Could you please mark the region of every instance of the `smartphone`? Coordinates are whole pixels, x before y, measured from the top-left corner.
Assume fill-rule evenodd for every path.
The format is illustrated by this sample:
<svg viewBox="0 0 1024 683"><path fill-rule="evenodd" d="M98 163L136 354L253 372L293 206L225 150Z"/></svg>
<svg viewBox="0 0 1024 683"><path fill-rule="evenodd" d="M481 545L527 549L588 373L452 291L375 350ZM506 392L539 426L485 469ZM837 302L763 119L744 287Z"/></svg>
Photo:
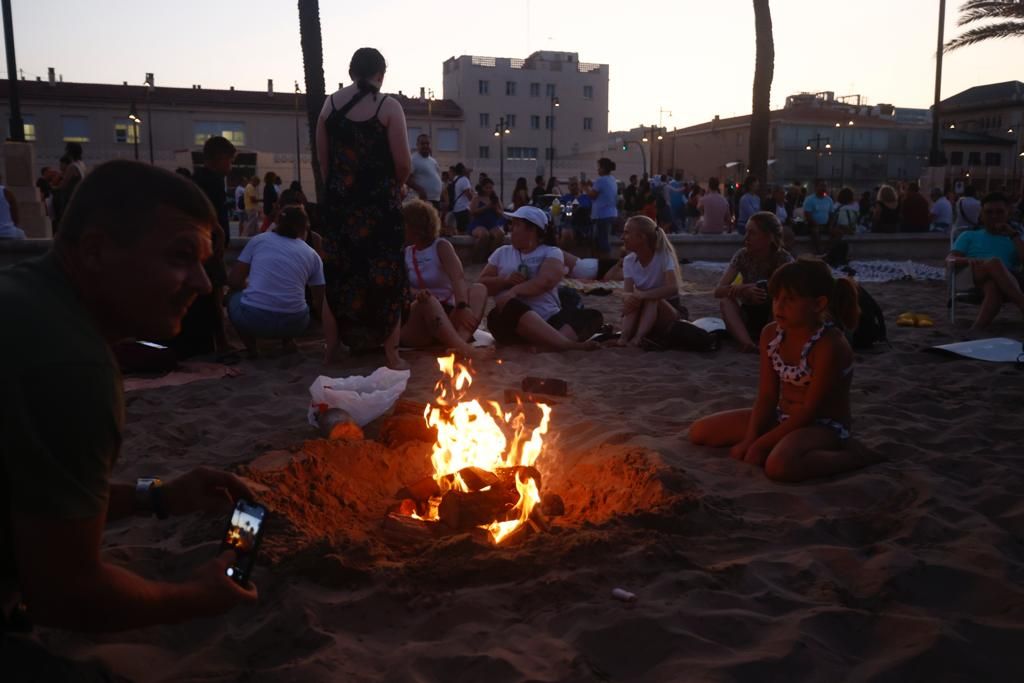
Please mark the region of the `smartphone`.
<svg viewBox="0 0 1024 683"><path fill-rule="evenodd" d="M266 508L258 504L251 503L243 499L239 499L234 509L222 543L222 550L232 549L236 551L236 561L226 569L226 575L241 585L247 584L253 567L262 536L262 532L267 513Z"/></svg>

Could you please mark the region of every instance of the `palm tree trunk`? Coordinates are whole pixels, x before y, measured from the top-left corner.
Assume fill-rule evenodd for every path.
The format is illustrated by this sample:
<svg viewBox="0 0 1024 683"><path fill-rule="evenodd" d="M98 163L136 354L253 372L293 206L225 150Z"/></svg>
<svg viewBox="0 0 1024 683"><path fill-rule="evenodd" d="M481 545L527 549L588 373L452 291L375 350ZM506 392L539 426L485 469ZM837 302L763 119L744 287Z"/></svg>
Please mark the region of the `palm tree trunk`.
<svg viewBox="0 0 1024 683"><path fill-rule="evenodd" d="M318 201L324 201L324 180L321 173L316 142L317 121L326 96L323 66L323 53L318 0L298 0L299 23L305 82L307 115L309 130L309 137L312 154L312 162L316 196Z"/></svg>
<svg viewBox="0 0 1024 683"><path fill-rule="evenodd" d="M753 0L756 37L756 59L753 86L752 114L750 123L749 148L750 172L759 178L762 184L767 184L767 176L770 135L770 95L774 72L774 45L769 0Z"/></svg>

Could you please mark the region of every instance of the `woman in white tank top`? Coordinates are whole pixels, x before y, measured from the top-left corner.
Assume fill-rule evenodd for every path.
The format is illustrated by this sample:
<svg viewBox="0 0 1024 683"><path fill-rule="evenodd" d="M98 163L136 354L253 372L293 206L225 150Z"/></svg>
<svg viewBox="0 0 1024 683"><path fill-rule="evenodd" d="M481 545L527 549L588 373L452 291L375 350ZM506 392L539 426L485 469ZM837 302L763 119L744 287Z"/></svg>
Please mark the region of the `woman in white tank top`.
<svg viewBox="0 0 1024 683"><path fill-rule="evenodd" d="M411 291L414 297L401 328L401 345L408 347L426 347L440 343L466 357L478 355L470 342L482 319L487 300L487 289L481 284L469 285L466 281L462 265L451 243L438 237L440 230L440 220L436 209L429 203L416 199L405 204L402 209L406 240L404 258Z"/></svg>

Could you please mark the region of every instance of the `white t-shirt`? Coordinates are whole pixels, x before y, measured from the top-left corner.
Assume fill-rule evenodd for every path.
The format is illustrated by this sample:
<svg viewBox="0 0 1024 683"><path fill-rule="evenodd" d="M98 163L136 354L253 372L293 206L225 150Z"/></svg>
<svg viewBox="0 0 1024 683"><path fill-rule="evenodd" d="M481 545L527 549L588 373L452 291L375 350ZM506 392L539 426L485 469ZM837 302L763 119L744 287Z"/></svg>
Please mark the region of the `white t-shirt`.
<svg viewBox="0 0 1024 683"><path fill-rule="evenodd" d="M934 222L943 224L947 226L951 226L953 222L953 209L952 205L946 197L942 196L933 203L932 212L935 215Z"/></svg>
<svg viewBox="0 0 1024 683"><path fill-rule="evenodd" d="M981 208L981 203L977 198L964 196L957 201L955 213L955 223L956 227L977 227L979 223Z"/></svg>
<svg viewBox="0 0 1024 683"><path fill-rule="evenodd" d="M469 209L470 199L468 195L464 194L466 190L471 190L472 186L471 181L465 176L460 176L455 183L455 189L456 199L452 210L455 212L467 211Z"/></svg>
<svg viewBox="0 0 1024 683"><path fill-rule="evenodd" d="M247 287L242 294L242 304L272 312L287 314L300 313L307 310L305 286L325 285L322 260L318 255L303 239L284 237L271 230L251 238L238 258L239 262L251 264Z"/></svg>
<svg viewBox="0 0 1024 683"><path fill-rule="evenodd" d="M624 279L631 279L636 290L644 291L658 288L664 285L664 273L676 270L676 261L670 254L656 252L647 266L642 265L635 253L629 253L623 260L623 273Z"/></svg>
<svg viewBox="0 0 1024 683"><path fill-rule="evenodd" d="M412 165L411 180L425 192L427 201L440 201L442 186L442 181L439 167L435 159L431 156L424 157L417 151L412 154Z"/></svg>
<svg viewBox="0 0 1024 683"><path fill-rule="evenodd" d="M500 276L506 277L519 270L521 265L525 265L529 271L528 278L536 277L544 261L552 258L564 267L564 256L560 248L548 246L539 246L531 252L524 254L511 245L504 245L495 250L488 259L488 264L496 267ZM560 312L560 301L558 295L558 283L550 289L536 296L528 297L517 297L545 321Z"/></svg>
<svg viewBox="0 0 1024 683"><path fill-rule="evenodd" d="M414 294L423 289L429 291L439 302L454 305L454 295L451 280L443 268L438 252L438 246L441 240L436 239L430 246L422 250L417 249L412 245L405 247L405 263L410 286Z"/></svg>
<svg viewBox="0 0 1024 683"><path fill-rule="evenodd" d="M243 199L245 192L245 186L241 184L236 186L234 194L235 198L235 204L233 208L244 207L244 203Z"/></svg>

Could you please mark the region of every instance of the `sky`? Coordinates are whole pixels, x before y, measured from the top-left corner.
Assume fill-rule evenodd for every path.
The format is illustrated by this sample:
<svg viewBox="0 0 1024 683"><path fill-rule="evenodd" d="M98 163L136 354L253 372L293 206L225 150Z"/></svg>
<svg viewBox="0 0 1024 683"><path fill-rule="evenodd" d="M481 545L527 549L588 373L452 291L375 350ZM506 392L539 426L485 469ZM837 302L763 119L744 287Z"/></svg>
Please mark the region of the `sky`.
<svg viewBox="0 0 1024 683"><path fill-rule="evenodd" d="M417 95L422 86L442 97L442 61L462 54L523 58L535 50L577 51L580 61L610 64L609 124L612 130L659 124L669 129L750 112L755 50L753 13L751 0L675 0L639 5L624 0L579 2L512 0L502 3L320 0L326 83L348 82L347 67L353 50L366 45L380 49L389 64L383 89ZM68 82L141 83L146 72L154 72L157 85L264 90L270 77L278 91L291 91L296 79L304 91L296 0L173 0L159 3L148 0L12 0L18 65L27 78L44 77L51 66ZM939 0L771 0L776 57L771 106L780 108L789 94L830 90L838 95L861 94L868 103L924 108L932 105ZM944 57L943 98L978 84L1024 79L1021 40L1003 40L959 50ZM958 0L947 2L946 39L957 35Z"/></svg>

